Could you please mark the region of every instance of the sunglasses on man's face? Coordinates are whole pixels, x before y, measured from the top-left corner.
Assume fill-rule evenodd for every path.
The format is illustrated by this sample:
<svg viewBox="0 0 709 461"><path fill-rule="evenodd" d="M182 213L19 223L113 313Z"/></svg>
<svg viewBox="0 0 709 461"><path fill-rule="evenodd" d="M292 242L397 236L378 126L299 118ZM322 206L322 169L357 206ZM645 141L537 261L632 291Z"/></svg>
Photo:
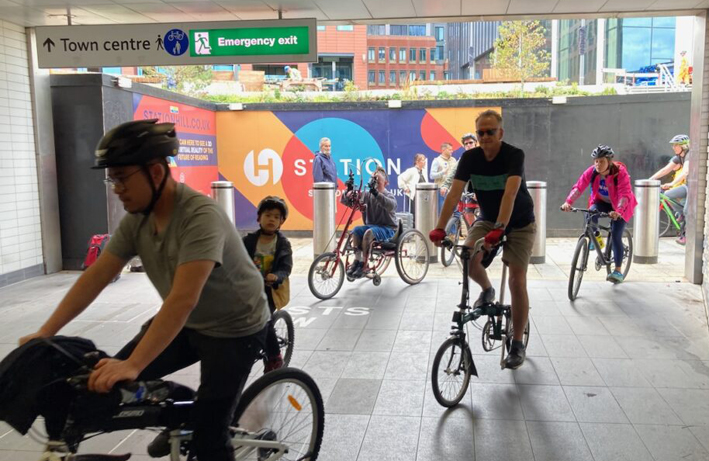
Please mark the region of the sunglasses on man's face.
<svg viewBox="0 0 709 461"><path fill-rule="evenodd" d="M492 136L496 134L498 130L496 127L495 129L481 130L477 130L476 132L479 138L484 136L485 135Z"/></svg>

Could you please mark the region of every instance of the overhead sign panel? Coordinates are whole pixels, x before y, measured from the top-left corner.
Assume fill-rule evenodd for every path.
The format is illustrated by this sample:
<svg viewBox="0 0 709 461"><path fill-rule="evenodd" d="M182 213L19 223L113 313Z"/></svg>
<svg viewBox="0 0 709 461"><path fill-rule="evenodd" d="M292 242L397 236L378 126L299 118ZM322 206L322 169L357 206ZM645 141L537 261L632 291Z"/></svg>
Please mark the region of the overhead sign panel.
<svg viewBox="0 0 709 461"><path fill-rule="evenodd" d="M75 26L36 27L38 54L39 68L55 68L176 65L224 64L275 62L317 62L316 19L295 19L291 20L213 22L125 25Z"/></svg>

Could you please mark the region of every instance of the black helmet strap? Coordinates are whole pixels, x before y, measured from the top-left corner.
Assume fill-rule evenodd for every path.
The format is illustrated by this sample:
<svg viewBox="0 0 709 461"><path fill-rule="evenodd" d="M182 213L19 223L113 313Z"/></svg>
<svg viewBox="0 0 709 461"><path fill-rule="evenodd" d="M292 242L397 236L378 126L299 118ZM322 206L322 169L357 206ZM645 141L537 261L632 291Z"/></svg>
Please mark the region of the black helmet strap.
<svg viewBox="0 0 709 461"><path fill-rule="evenodd" d="M152 212L155 206L160 198L165 187L168 179L169 169L164 171L164 176L160 184L157 189L152 179L149 168L151 164L144 164L140 167L147 178L152 190L152 196L151 201L147 207L140 212L146 216L147 216ZM165 167L164 163L162 166Z"/></svg>

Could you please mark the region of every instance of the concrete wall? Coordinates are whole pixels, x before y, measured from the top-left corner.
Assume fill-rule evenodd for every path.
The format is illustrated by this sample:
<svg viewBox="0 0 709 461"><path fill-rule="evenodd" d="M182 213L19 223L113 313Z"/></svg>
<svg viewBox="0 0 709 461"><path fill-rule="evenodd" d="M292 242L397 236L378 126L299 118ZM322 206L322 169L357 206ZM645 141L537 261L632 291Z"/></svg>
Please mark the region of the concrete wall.
<svg viewBox="0 0 709 461"><path fill-rule="evenodd" d="M23 27L0 20L0 286L15 282L44 273L36 156L27 45L25 31Z"/></svg>

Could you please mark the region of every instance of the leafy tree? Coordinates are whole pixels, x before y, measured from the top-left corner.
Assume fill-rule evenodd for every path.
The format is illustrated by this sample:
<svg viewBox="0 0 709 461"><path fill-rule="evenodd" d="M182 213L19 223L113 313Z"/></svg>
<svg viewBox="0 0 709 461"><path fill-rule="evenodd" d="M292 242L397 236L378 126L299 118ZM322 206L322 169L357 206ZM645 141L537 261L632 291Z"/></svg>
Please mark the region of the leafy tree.
<svg viewBox="0 0 709 461"><path fill-rule="evenodd" d="M505 71L510 78L519 79L522 85L521 96L523 96L524 83L531 78L541 76L548 70L550 63L550 53L545 49L546 43L545 30L539 21L504 21L499 27L499 36L494 45L494 52L492 56L493 68Z"/></svg>
<svg viewBox="0 0 709 461"><path fill-rule="evenodd" d="M163 83L165 87L190 96L202 96L206 87L212 82L212 66L192 65L187 66L143 67L143 75L150 77L160 77L164 78Z"/></svg>

